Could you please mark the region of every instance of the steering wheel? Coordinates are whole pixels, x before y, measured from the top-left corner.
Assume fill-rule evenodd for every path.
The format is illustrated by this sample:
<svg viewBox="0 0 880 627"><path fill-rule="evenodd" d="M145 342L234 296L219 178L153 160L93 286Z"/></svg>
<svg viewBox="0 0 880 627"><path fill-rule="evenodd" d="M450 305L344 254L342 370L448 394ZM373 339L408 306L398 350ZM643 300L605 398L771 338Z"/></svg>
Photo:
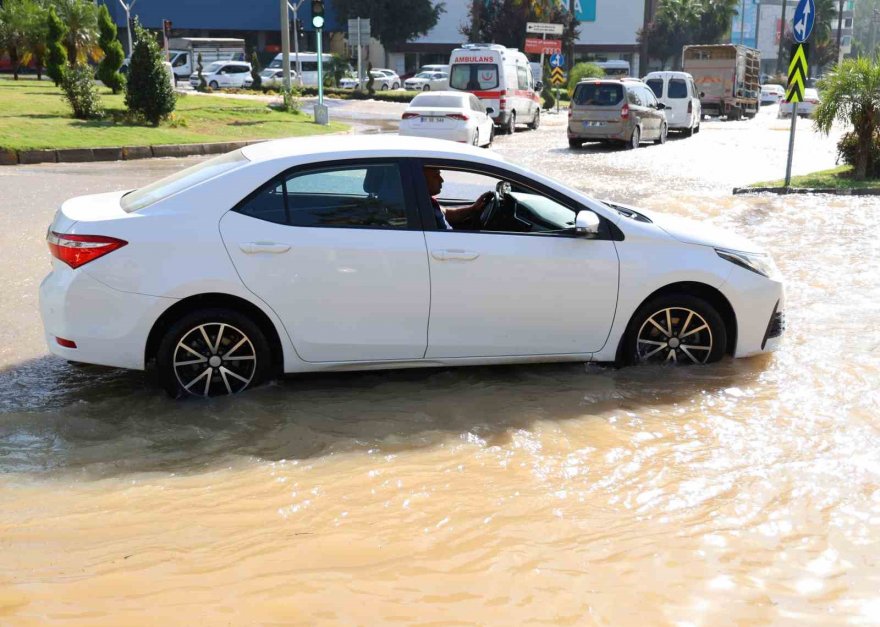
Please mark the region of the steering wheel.
<svg viewBox="0 0 880 627"><path fill-rule="evenodd" d="M511 190L511 186L509 182L505 181L500 181L496 186L495 192L491 192L493 196L491 200L486 205L480 216L480 224L481 228L486 228L497 214L503 200Z"/></svg>

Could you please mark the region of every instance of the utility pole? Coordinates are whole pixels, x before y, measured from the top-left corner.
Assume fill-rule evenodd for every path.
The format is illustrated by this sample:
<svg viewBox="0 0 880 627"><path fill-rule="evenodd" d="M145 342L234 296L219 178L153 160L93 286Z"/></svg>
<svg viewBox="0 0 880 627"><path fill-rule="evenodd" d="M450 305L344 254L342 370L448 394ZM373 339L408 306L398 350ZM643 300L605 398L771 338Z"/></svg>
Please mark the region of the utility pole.
<svg viewBox="0 0 880 627"><path fill-rule="evenodd" d="M740 21L740 39L739 44L744 46L744 39L745 17L745 0L742 0L741 4L740 17L739 15Z"/></svg>
<svg viewBox="0 0 880 627"><path fill-rule="evenodd" d="M842 32L843 12L844 0L839 0L838 13L838 22L836 43L837 61L839 64L841 60L841 38Z"/></svg>
<svg viewBox="0 0 880 627"><path fill-rule="evenodd" d="M786 14L786 10L787 0L783 0L782 5L782 14L780 22L779 44L778 48L776 74L781 74L783 71L783 50L785 34Z"/></svg>
<svg viewBox="0 0 880 627"><path fill-rule="evenodd" d="M299 8L305 0L298 0L294 5L287 1L287 5L292 12L293 10L295 31L294 32L294 43L297 80L300 87L303 87L301 62L299 52L299 36L298 29L299 21L297 15Z"/></svg>
<svg viewBox="0 0 880 627"><path fill-rule="evenodd" d="M128 56L131 57L133 51L131 29L131 23L130 12L137 0L133 0L127 4L121 0L119 1L125 12L126 16L126 27L128 42Z"/></svg>
<svg viewBox="0 0 880 627"><path fill-rule="evenodd" d="M285 107L289 106L291 94L290 69L290 58L289 13L287 0L280 0L281 24L282 52L282 63L284 99Z"/></svg>

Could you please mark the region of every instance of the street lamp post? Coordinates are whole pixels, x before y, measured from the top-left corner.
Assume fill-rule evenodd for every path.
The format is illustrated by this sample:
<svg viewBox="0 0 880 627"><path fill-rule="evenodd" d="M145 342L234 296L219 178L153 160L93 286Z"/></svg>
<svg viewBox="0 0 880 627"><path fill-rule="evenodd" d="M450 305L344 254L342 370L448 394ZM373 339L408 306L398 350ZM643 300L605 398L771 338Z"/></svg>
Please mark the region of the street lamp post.
<svg viewBox="0 0 880 627"><path fill-rule="evenodd" d="M132 42L131 27L131 23L130 12L137 0L133 0L127 4L123 0L119 0L119 1L125 12L126 16L126 27L128 42L128 56L131 57L133 49Z"/></svg>
<svg viewBox="0 0 880 627"><path fill-rule="evenodd" d="M787 0L783 0L782 5L782 16L780 22L779 44L778 48L776 73L780 75L783 71L783 50L785 34L786 10Z"/></svg>
<svg viewBox="0 0 880 627"><path fill-rule="evenodd" d="M300 87L303 87L301 62L299 52L299 39L298 26L299 22L297 16L298 10L305 0L299 0L294 4L287 2L288 8L293 11L294 19L294 49L296 64L297 80Z"/></svg>

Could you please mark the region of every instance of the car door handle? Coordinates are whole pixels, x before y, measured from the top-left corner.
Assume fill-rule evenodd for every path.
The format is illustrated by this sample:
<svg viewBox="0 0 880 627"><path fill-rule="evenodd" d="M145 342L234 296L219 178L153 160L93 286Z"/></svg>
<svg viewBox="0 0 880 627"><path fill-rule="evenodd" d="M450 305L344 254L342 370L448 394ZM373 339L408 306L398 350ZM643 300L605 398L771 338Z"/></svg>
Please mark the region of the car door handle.
<svg viewBox="0 0 880 627"><path fill-rule="evenodd" d="M443 250L433 250L431 253L432 257L438 260L443 261L451 260L470 261L479 257L479 253L472 251L468 251L457 249L445 249Z"/></svg>
<svg viewBox="0 0 880 627"><path fill-rule="evenodd" d="M278 254L284 253L290 250L290 245L271 242L250 242L248 243L240 243L240 248L244 253L249 254L269 253Z"/></svg>

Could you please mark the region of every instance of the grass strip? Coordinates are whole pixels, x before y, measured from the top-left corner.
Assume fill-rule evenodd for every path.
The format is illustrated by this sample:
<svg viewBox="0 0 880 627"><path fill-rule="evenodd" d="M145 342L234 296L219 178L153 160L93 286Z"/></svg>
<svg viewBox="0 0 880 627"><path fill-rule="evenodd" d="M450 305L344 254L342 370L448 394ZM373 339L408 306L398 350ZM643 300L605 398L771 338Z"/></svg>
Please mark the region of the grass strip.
<svg viewBox="0 0 880 627"><path fill-rule="evenodd" d="M857 180L852 177L853 166L845 165L836 168L814 172L809 174L792 177L790 187L797 188L822 189L880 189L880 179L873 179ZM784 178L774 181L754 183L748 187L784 187Z"/></svg>

